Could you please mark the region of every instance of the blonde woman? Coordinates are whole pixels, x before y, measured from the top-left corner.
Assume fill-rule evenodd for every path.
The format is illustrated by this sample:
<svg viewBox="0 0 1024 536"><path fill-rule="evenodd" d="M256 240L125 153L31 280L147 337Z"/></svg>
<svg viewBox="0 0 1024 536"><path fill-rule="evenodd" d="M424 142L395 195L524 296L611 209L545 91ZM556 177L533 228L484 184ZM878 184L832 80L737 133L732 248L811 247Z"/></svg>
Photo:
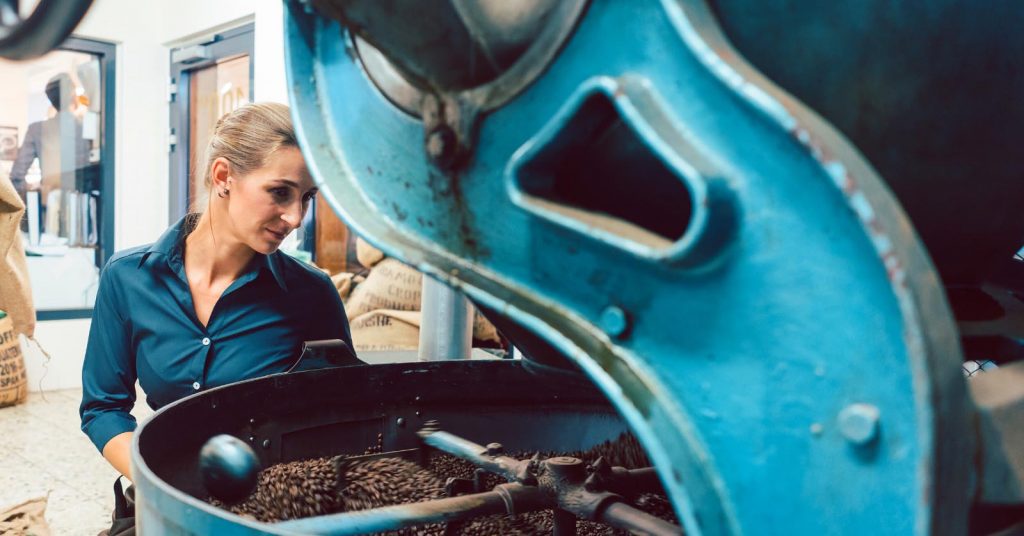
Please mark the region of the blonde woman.
<svg viewBox="0 0 1024 536"><path fill-rule="evenodd" d="M299 151L287 106L277 104L248 104L220 119L210 140L202 170L209 197L202 214L190 214L166 231L155 243L115 254L102 271L83 369L82 429L115 469L130 479L130 444L136 423L130 412L135 402L135 381L139 383L154 409L204 389L287 370L294 363L304 340L341 339L351 346L350 330L339 296L328 276L277 251L284 238L299 226L317 190ZM133 517L125 507L119 481L114 485L118 507L110 534L132 534Z"/></svg>

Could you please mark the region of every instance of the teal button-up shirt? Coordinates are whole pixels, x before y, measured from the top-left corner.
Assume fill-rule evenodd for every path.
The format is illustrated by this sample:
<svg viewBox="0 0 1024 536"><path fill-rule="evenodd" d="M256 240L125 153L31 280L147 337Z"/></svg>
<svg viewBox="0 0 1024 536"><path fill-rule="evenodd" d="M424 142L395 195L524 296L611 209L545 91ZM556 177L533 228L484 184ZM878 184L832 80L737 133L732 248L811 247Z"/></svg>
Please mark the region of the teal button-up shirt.
<svg viewBox="0 0 1024 536"><path fill-rule="evenodd" d="M156 243L116 253L102 270L83 367L83 398L80 408L81 428L100 451L116 435L136 429L136 421L129 413L136 400L135 383L137 379L153 410L207 388L289 370L297 359L304 340L341 339L352 347L349 325L338 292L327 275L278 251L270 255L257 254L247 270L221 295L205 327L196 316L183 264L183 245L192 221L188 216L167 230Z"/></svg>

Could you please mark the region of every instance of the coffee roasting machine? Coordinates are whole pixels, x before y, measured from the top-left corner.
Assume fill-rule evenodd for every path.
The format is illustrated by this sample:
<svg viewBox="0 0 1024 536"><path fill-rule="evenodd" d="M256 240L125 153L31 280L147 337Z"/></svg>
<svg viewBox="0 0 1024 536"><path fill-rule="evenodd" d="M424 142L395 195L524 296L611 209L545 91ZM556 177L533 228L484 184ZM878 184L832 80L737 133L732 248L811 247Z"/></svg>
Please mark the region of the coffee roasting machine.
<svg viewBox="0 0 1024 536"><path fill-rule="evenodd" d="M198 394L161 410L138 431L133 451L139 524L143 534L358 534L459 517L542 508L555 510L555 534L573 534L576 516L651 535L680 530L620 505L616 487L661 485L687 534L993 534L1024 520L1024 262L1014 256L1024 241L1024 91L1024 12L1013 0L854 1L660 0L290 0L285 2L286 50L290 98L304 153L325 198L354 230L389 254L465 293L524 354L525 359L346 366L248 381ZM432 502L268 524L245 519L206 503L197 454L208 438L227 433L252 446L261 465L361 451L375 442L386 453L438 448L509 478L507 486ZM504 450L583 450L628 430L641 442L654 469L585 467L571 457L513 461ZM966 378L965 363L996 365Z"/></svg>

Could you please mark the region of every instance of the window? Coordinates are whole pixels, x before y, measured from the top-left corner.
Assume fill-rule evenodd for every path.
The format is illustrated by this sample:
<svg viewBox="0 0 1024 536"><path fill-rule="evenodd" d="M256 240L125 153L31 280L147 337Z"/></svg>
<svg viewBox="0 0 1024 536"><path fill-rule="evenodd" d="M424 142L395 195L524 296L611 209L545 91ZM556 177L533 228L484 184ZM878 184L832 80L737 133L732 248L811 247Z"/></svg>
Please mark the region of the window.
<svg viewBox="0 0 1024 536"><path fill-rule="evenodd" d="M11 180L25 201L27 209L22 225L34 300L39 320L89 317L95 299L100 268L113 252L114 209L113 162L114 44L70 37L59 49L30 62L11 62L0 60L0 78L5 82L0 88L0 180Z"/></svg>

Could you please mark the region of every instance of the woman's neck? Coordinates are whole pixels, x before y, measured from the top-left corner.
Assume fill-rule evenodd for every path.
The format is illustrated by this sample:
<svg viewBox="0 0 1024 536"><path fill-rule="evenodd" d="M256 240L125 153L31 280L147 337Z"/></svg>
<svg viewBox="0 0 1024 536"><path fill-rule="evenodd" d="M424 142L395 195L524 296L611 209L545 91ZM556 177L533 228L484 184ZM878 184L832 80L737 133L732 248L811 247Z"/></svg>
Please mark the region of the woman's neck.
<svg viewBox="0 0 1024 536"><path fill-rule="evenodd" d="M221 282L231 282L238 278L252 260L256 253L247 245L236 240L226 228L228 218L224 217L217 218L209 209L198 220L193 231L186 237L184 256L186 272L191 283L205 283L214 287Z"/></svg>

